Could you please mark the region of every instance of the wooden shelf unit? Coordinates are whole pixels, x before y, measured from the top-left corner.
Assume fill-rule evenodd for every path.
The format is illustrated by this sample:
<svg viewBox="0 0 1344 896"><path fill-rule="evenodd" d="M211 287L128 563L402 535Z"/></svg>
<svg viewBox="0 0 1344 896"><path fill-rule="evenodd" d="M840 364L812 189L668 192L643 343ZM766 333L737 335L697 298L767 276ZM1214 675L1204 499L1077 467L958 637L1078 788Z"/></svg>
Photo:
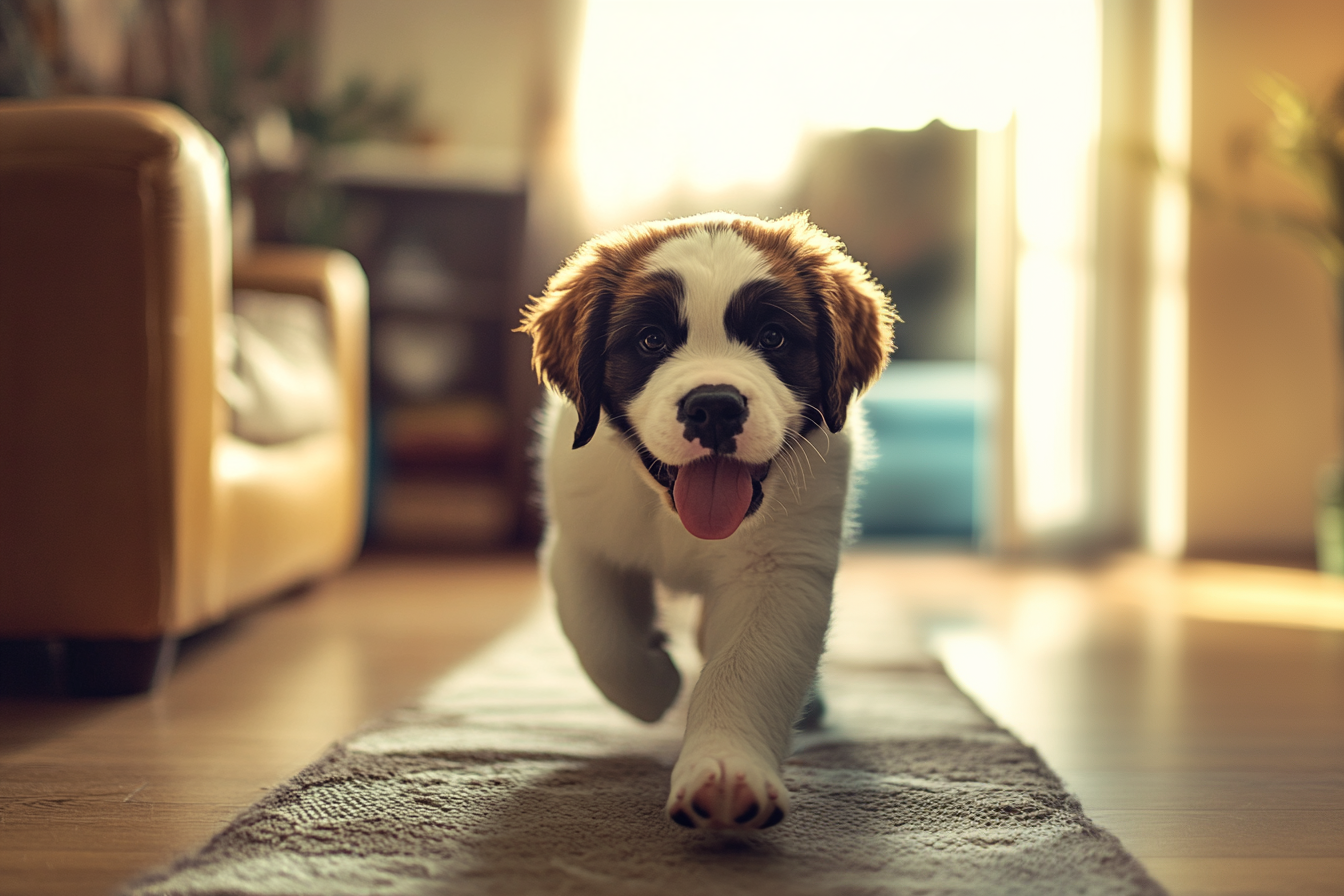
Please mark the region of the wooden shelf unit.
<svg viewBox="0 0 1344 896"><path fill-rule="evenodd" d="M471 550L501 548L534 540L537 527L529 498L531 478L527 455L538 392L519 371L528 367L526 339L513 331L525 298L519 275L527 213L526 190L520 185L423 179L398 183L386 178L343 183L352 245L370 281L371 470L369 543L388 548Z"/></svg>

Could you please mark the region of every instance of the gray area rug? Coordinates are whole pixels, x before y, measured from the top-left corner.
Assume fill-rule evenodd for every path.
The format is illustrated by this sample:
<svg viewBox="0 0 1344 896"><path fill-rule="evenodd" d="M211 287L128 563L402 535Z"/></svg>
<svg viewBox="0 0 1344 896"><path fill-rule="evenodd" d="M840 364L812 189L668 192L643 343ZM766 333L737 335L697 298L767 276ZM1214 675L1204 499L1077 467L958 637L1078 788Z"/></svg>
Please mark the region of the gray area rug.
<svg viewBox="0 0 1344 896"><path fill-rule="evenodd" d="M661 815L670 769L678 748L684 711L652 727L635 722L604 702L583 676L549 614L544 612L459 672L439 683L418 703L357 733L243 813L199 852L130 886L128 896L179 894L770 894L1160 894L1164 892L1114 837L1094 824L1034 751L994 724L929 660L879 665L832 662L824 671L828 729L801 738L783 776L794 795L792 815L779 827L749 835L683 830Z"/></svg>

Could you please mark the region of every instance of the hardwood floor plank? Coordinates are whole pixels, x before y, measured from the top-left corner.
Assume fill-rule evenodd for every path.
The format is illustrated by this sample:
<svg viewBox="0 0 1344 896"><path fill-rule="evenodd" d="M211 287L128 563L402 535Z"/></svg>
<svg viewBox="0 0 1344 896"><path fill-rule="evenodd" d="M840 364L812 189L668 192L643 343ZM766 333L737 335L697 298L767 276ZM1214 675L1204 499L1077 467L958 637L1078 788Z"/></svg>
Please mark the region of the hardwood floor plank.
<svg viewBox="0 0 1344 896"><path fill-rule="evenodd" d="M64 847L88 849L90 842L96 842L98 851L115 852L141 852L146 842L181 851L203 843L238 813L239 807L232 803L203 803L170 805L82 800L66 800L57 804L39 803L6 806L3 851L55 850Z"/></svg>
<svg viewBox="0 0 1344 896"><path fill-rule="evenodd" d="M158 859L155 851L126 851L118 852L66 849L51 851L11 851L0 847L0 896L68 896L73 893L95 896L109 891L107 881L127 878L140 869L153 865Z"/></svg>
<svg viewBox="0 0 1344 896"><path fill-rule="evenodd" d="M1221 811L1088 809L1089 816L1104 826L1120 834L1127 847L1141 858L1155 857L1344 858L1344 810L1229 810Z"/></svg>
<svg viewBox="0 0 1344 896"><path fill-rule="evenodd" d="M282 771L269 765L242 769L229 769L227 774L211 774L206 766L183 761L179 770L172 775L139 767L126 776L100 771L93 775L81 775L78 770L68 767L11 765L4 768L7 779L0 783L0 813L8 803L45 799L89 799L113 802L197 803L208 802L211 795L222 792L261 794ZM268 767L274 774L267 775Z"/></svg>
<svg viewBox="0 0 1344 896"><path fill-rule="evenodd" d="M1112 767L1104 770L1085 770L1055 769L1090 811L1105 810L1218 811L1237 810L1344 810L1344 772L1336 768L1313 772L1262 769L1137 771Z"/></svg>
<svg viewBox="0 0 1344 896"><path fill-rule="evenodd" d="M1338 896L1344 881L1344 858L1283 858L1279 859L1227 857L1211 858L1154 858L1143 859L1149 871L1166 885L1172 896Z"/></svg>
<svg viewBox="0 0 1344 896"><path fill-rule="evenodd" d="M147 862L153 862L155 853L146 851L124 850L119 851L74 849L55 851L31 850L16 850L0 847L0 887L4 888L0 892L29 892L18 888L16 879L28 874L58 870L63 872L86 873L93 871L105 871L110 868L141 867ZM28 882L36 883L37 876L33 875Z"/></svg>

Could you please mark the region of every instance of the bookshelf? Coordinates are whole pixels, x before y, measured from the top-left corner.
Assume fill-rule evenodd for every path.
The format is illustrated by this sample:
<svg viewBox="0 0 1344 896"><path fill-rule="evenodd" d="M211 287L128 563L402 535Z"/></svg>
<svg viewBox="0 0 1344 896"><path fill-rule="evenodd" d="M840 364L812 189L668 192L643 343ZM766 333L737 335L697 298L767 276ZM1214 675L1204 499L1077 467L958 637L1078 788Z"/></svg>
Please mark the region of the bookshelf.
<svg viewBox="0 0 1344 896"><path fill-rule="evenodd" d="M335 158L330 171L345 195L348 244L368 272L370 287L371 468L369 542L376 547L404 549L480 550L505 547L534 539L537 527L530 509L529 424L539 393L527 374L527 340L512 332L525 299L518 275L528 208L521 166L511 166L508 159L439 155L413 149L400 154L385 148L356 157Z"/></svg>

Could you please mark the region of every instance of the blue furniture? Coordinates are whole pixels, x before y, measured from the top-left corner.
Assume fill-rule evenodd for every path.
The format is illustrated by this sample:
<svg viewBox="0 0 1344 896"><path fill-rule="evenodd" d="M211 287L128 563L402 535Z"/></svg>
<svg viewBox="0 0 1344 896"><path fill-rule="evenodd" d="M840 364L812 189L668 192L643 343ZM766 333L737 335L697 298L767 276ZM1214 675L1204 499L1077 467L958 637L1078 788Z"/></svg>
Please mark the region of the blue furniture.
<svg viewBox="0 0 1344 896"><path fill-rule="evenodd" d="M912 538L972 541L978 532L981 424L989 391L986 371L974 362L896 361L861 401L874 437L877 456L863 478L858 514L864 538Z"/></svg>

